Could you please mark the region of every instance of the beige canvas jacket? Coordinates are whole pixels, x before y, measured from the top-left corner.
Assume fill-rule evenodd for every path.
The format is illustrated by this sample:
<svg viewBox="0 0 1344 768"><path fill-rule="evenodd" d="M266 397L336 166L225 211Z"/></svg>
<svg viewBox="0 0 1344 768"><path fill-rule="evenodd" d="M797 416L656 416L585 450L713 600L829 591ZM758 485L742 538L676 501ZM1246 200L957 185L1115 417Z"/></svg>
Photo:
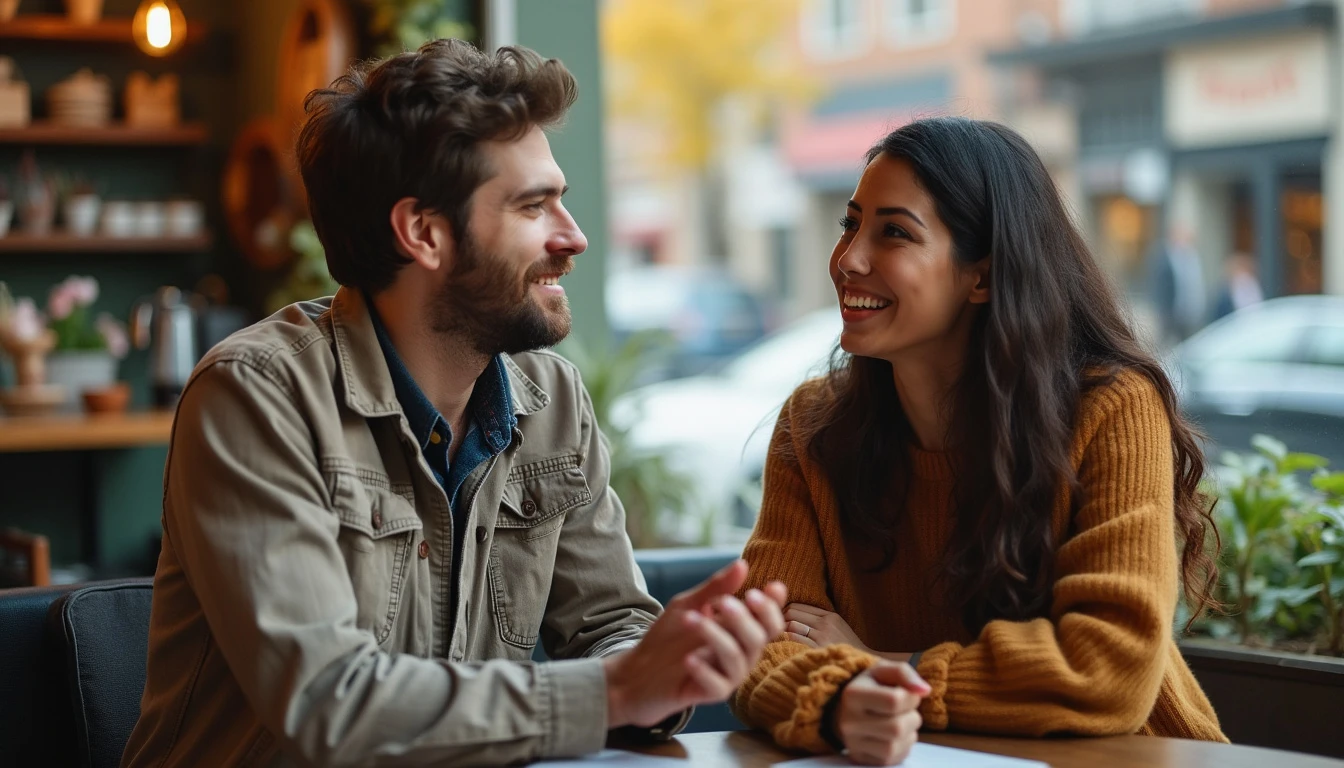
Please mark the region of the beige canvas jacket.
<svg viewBox="0 0 1344 768"><path fill-rule="evenodd" d="M505 358L518 424L509 448L477 469L461 487L470 515L462 555L457 616L449 623L453 517L400 409L366 304L359 293L343 289L332 299L295 305L229 338L207 354L184 391L175 424L165 477L162 550L155 579L147 676L140 717L124 753L123 766L312 765L490 765L597 751L606 740L605 681L599 658L632 646L661 609L648 595L625 532L623 507L608 487L609 458L586 392L572 364L549 352L528 353ZM539 641L553 662L529 661Z"/></svg>

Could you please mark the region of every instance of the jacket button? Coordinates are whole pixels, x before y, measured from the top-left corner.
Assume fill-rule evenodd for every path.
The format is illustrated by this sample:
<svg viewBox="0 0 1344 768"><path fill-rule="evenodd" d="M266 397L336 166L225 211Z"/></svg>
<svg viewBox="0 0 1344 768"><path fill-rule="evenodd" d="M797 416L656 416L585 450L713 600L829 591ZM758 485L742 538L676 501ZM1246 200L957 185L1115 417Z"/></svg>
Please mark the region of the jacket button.
<svg viewBox="0 0 1344 768"><path fill-rule="evenodd" d="M488 536L487 530L482 526L481 526L476 529L476 538L479 543L484 543Z"/></svg>
<svg viewBox="0 0 1344 768"><path fill-rule="evenodd" d="M374 529L380 529L383 521L381 514L377 512L374 512L372 518L372 525Z"/></svg>
<svg viewBox="0 0 1344 768"><path fill-rule="evenodd" d="M537 512L537 504L531 499L525 499L522 505L522 514L526 517L533 517Z"/></svg>
<svg viewBox="0 0 1344 768"><path fill-rule="evenodd" d="M428 558L430 551L430 547L428 541L422 540L419 545L418 552L419 556L423 559Z"/></svg>

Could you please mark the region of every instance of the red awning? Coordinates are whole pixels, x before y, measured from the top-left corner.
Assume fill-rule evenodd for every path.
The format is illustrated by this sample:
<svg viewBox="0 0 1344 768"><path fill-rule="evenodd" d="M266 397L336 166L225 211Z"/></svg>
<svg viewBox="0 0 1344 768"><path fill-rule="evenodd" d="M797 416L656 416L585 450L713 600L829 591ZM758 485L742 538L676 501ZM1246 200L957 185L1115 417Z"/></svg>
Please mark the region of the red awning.
<svg viewBox="0 0 1344 768"><path fill-rule="evenodd" d="M861 168L865 154L877 140L909 121L909 116L887 113L853 114L824 119L810 118L786 127L784 132L783 145L785 159L796 172L804 174L842 171L856 171Z"/></svg>

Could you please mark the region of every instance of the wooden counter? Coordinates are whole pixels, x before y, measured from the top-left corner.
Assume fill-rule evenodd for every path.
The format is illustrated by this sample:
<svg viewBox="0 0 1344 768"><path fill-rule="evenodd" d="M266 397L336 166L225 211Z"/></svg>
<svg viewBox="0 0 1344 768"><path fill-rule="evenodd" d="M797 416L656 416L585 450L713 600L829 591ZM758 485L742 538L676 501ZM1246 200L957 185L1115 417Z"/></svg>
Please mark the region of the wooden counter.
<svg viewBox="0 0 1344 768"><path fill-rule="evenodd" d="M174 415L172 411L141 411L121 414L94 415L78 414L31 417L0 417L0 452L73 451L121 448L151 445L166 445L169 441Z"/></svg>

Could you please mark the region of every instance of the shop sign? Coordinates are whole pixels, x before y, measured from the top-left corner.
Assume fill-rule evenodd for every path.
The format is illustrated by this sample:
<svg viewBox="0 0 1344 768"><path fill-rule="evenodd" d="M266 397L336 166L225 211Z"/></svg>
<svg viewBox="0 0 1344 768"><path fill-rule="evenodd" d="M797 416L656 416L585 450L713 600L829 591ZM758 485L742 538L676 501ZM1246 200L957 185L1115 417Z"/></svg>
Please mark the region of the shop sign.
<svg viewBox="0 0 1344 768"><path fill-rule="evenodd" d="M1324 29L1177 49L1167 55L1164 74L1165 128L1170 145L1186 149L1225 145L1249 144L1319 136L1329 133L1333 100L1331 96L1333 51Z"/></svg>

